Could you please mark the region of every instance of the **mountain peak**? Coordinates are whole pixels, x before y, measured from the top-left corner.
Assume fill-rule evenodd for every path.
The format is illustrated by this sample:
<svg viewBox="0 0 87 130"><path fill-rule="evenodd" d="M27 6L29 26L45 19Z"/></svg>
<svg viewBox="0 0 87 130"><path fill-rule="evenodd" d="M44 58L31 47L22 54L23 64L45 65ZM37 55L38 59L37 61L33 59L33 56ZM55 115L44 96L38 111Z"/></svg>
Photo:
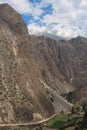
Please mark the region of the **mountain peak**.
<svg viewBox="0 0 87 130"><path fill-rule="evenodd" d="M10 30L16 33L17 34L22 34L27 32L28 33L26 24L25 23L19 14L8 4L0 4L0 18L3 22L7 24L8 27L9 25Z"/></svg>
<svg viewBox="0 0 87 130"><path fill-rule="evenodd" d="M4 4L0 4L0 9L6 7L10 7L11 9L11 6L7 3L2 3Z"/></svg>
<svg viewBox="0 0 87 130"><path fill-rule="evenodd" d="M77 36L77 39L81 39L80 40L84 38L85 37L79 36Z"/></svg>

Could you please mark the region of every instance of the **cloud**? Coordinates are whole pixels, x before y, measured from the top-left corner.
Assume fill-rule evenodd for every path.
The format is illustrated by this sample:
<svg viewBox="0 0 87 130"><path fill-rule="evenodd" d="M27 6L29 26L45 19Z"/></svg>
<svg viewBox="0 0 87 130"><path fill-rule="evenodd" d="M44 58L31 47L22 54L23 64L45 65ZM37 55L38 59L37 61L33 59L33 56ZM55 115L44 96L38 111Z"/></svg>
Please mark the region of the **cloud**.
<svg viewBox="0 0 87 130"><path fill-rule="evenodd" d="M86 36L87 38L87 14L86 16L87 12L87 2L86 0L82 1L84 0L78 0L74 1L70 0L62 0L64 1L58 0L48 0L47 3L52 4L53 12L51 15L48 14L43 17L44 24L45 22L47 26L48 25L50 24L52 26L53 23L56 23L56 25L54 25L50 30L51 34L52 32L56 32L57 35L60 35L66 37L71 37L69 38L74 37L79 35ZM45 2L46 2L46 0L42 0ZM64 26L66 27L63 27Z"/></svg>
<svg viewBox="0 0 87 130"><path fill-rule="evenodd" d="M41 5L42 6L48 6L50 3L52 6L52 10L53 8L52 14L45 14L42 19L42 22L45 23L45 26L41 27L40 26L38 30L38 25L35 25L35 28L34 27L31 22L31 25L28 25L29 30L30 30L31 27L31 31L31 32L35 34L36 33L38 33L38 31L42 32L46 30L46 32L51 33L56 35L65 37L66 38L70 38L75 37L79 35L86 36L87 32L87 27L86 29L87 23L87 15L86 17L87 11L87 2L86 0L82 1L84 0L71 1L73 0L62 0L64 1L58 0L42 0ZM44 28L45 28L45 30L41 29ZM30 26L31 26L30 29L29 26ZM35 29L35 31L33 30Z"/></svg>
<svg viewBox="0 0 87 130"><path fill-rule="evenodd" d="M86 8L87 10L87 1L85 0L83 1L81 1L80 6L80 8L84 8L82 9Z"/></svg>
<svg viewBox="0 0 87 130"><path fill-rule="evenodd" d="M29 23L28 26L29 33L34 34L40 33L43 32L51 33L57 35L62 36L68 38L75 37L79 35L86 36L87 34L87 0L37 0L39 1L35 0L0 0L0 3L4 3L6 2L8 3L14 8L21 14L26 15L27 17L31 15L32 16L28 23Z"/></svg>
<svg viewBox="0 0 87 130"><path fill-rule="evenodd" d="M48 29L44 26L41 27L35 24L36 23L32 23L28 25L28 29L30 34L39 34L43 32L46 32L47 30Z"/></svg>

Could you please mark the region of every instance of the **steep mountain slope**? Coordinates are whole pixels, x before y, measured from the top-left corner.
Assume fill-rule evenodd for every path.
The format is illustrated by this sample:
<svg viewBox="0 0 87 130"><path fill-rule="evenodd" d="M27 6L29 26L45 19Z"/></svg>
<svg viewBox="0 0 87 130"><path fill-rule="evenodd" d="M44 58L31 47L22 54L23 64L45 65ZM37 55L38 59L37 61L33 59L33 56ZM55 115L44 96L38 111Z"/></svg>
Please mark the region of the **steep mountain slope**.
<svg viewBox="0 0 87 130"><path fill-rule="evenodd" d="M0 123L1 123L24 122L42 120L41 119L49 117L55 113L56 112L58 112L62 110L67 111L71 109L71 105L60 96L59 93L66 93L72 90L73 90L72 86L65 82L59 71L55 65L53 61L52 64L50 60L47 54L43 53L44 49L43 46L46 47L50 45L43 44L39 46L39 43L37 46L38 49L41 47L42 49L42 54L45 54L43 59L42 60L38 59L38 56L41 52L37 54L37 52L36 47L33 45L35 44L42 40L37 39L34 40L34 38L30 37L27 31L27 27L18 13L8 5L6 4L2 4L4 5L0 5ZM53 65L54 71L48 63ZM51 69L52 69L52 73L51 74ZM46 61L47 59L48 61L47 63ZM43 62L41 61L44 60ZM43 64L44 66L41 65ZM46 73L47 70L47 75Z"/></svg>
<svg viewBox="0 0 87 130"><path fill-rule="evenodd" d="M26 27L21 18L12 8L7 5L2 5L0 8L0 81L0 90L1 88L0 95L0 104L1 122L9 122L14 121L12 122L19 121L24 121L22 122L30 121L33 119L35 114L37 115L37 118L41 118L40 114L43 116L49 116L53 114L54 113L54 109L51 103L47 98L44 92L43 87L43 86L40 81L41 78L40 73L36 65L34 64L30 55L28 52L29 50L29 43L28 45L29 38ZM9 23L9 20L11 20L11 17L10 16L15 17L14 18L14 21L12 17L13 22ZM16 26L19 22L19 27L17 28ZM7 11L6 17L4 15ZM41 99L41 98L43 98L42 102ZM39 113L36 112L40 111L39 112Z"/></svg>
<svg viewBox="0 0 87 130"><path fill-rule="evenodd" d="M32 41L34 40L36 42L32 42L32 49L33 50L32 54L35 59L35 60L40 67L42 73L41 73L42 75L50 86L51 86L55 89L58 88L60 93L62 93L68 90L69 92L71 88L70 85L74 87L75 91L76 91L75 94L76 99L73 100L82 102L87 102L86 96L87 92L85 91L87 87L87 38L79 37L72 39L69 41L63 41L56 42L55 40L49 39L50 38L45 39L42 37L36 38L38 37L32 37L31 40ZM65 83L69 83L69 87L67 84ZM61 83L61 85L59 81L63 82ZM51 74L51 78L50 76ZM63 84L63 88L62 86ZM84 98L83 96L84 94Z"/></svg>
<svg viewBox="0 0 87 130"><path fill-rule="evenodd" d="M70 51L73 53L71 53L72 55L71 59L73 59L72 64L73 64L72 67L73 73L71 77L72 77L72 83L73 85L78 87L81 88L87 87L87 38L79 37L76 38L71 40L70 40L68 44L70 43L72 48Z"/></svg>
<svg viewBox="0 0 87 130"><path fill-rule="evenodd" d="M57 89L57 90L60 94L67 93L68 93L68 92L73 90L72 86L71 86L65 81L65 77L62 74L59 68L60 64L60 59L63 54L61 53L60 52L60 47L62 47L61 43L59 43L54 40L48 38L46 39L43 37L36 37L32 36L31 38L30 36L30 40L32 49L31 48L31 53L33 57L33 58L39 67L41 72L42 77L45 79L46 83L50 86L55 90Z"/></svg>
<svg viewBox="0 0 87 130"><path fill-rule="evenodd" d="M52 76L58 77L61 81L64 79L70 84L78 88L82 87L86 87L87 81L86 79L87 75L87 71L86 73L87 67L87 56L86 58L87 52L87 39L82 37L78 37L70 40L71 41L62 41L56 42L55 40L49 39L50 38L45 39L42 37L36 38L38 37L33 37L31 38L32 46L32 51L33 49L32 55L34 55L36 61L39 65L41 69L44 68L46 63L47 65L47 66ZM61 77L60 75L61 73ZM42 68L41 67L42 65ZM63 90L62 91L63 93Z"/></svg>

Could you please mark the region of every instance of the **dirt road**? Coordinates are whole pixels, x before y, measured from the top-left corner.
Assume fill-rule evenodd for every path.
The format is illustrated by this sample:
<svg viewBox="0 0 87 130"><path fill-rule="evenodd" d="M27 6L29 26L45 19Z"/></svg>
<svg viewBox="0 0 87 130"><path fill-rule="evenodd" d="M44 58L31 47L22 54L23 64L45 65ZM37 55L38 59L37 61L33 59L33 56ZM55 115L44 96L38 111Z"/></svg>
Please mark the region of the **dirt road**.
<svg viewBox="0 0 87 130"><path fill-rule="evenodd" d="M55 114L49 118L45 119L41 121L28 123L21 123L9 124L0 124L0 127L6 127L9 126L7 127L18 126L32 126L39 125L45 123L50 120L54 118L57 114Z"/></svg>

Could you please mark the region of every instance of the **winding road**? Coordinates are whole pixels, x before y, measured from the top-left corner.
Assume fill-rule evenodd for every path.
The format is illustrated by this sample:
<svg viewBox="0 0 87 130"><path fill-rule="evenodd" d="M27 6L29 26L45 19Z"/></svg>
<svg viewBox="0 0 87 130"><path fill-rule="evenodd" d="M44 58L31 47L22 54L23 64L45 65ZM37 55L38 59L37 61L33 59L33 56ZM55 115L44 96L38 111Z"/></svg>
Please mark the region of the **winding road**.
<svg viewBox="0 0 87 130"><path fill-rule="evenodd" d="M0 127L6 127L19 126L30 126L39 125L45 123L50 120L54 118L57 114L54 114L54 115L48 118L41 121L28 123L21 123L9 124L0 124Z"/></svg>

